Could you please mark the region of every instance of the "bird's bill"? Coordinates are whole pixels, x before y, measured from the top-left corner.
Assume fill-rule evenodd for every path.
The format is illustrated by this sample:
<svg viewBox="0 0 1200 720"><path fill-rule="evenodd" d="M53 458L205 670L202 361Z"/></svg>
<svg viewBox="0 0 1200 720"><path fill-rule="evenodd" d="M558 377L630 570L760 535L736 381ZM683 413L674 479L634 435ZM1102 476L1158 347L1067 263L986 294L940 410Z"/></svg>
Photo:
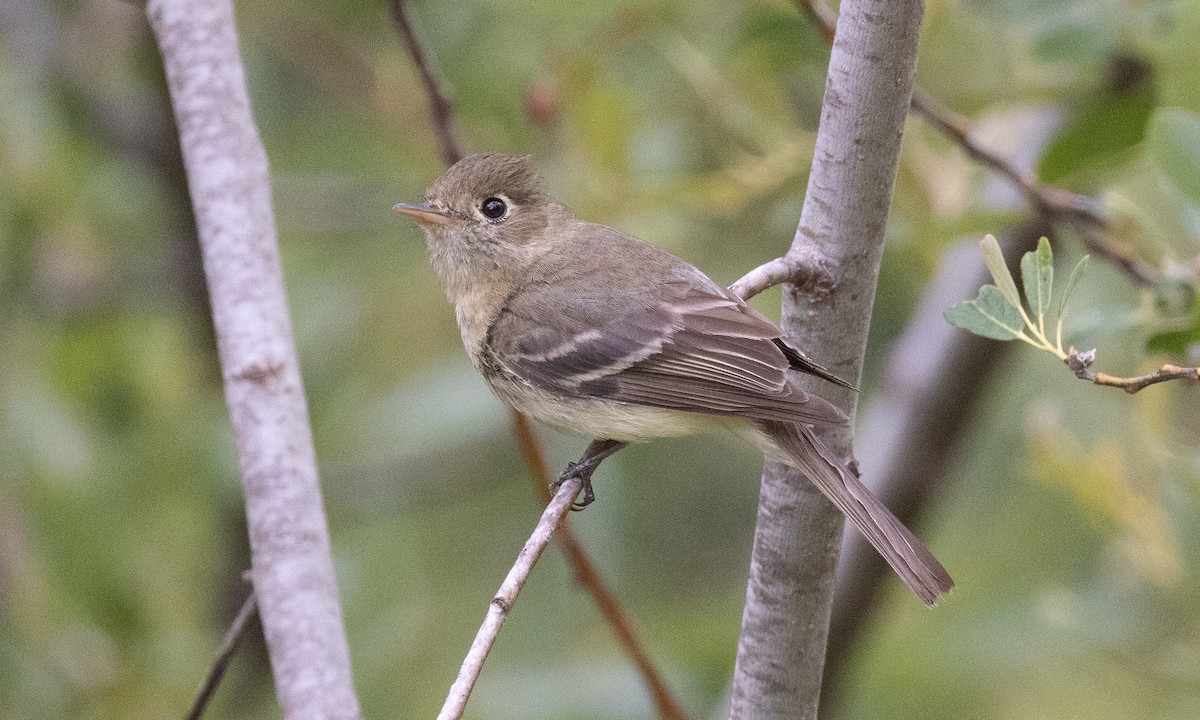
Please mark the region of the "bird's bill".
<svg viewBox="0 0 1200 720"><path fill-rule="evenodd" d="M427 204L416 204L398 203L392 208L397 212L410 217L423 225L456 225L462 223L459 219L446 211L433 207Z"/></svg>

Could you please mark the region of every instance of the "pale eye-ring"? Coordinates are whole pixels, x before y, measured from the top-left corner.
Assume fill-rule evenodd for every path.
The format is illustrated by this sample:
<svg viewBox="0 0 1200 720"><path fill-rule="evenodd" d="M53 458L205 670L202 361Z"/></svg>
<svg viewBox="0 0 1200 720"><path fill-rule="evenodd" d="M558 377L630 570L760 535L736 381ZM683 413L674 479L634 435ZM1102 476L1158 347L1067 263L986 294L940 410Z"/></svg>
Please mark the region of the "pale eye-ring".
<svg viewBox="0 0 1200 720"><path fill-rule="evenodd" d="M483 201L480 207L480 211L486 218L494 220L502 218L508 210L508 207L504 200L496 197L489 197Z"/></svg>

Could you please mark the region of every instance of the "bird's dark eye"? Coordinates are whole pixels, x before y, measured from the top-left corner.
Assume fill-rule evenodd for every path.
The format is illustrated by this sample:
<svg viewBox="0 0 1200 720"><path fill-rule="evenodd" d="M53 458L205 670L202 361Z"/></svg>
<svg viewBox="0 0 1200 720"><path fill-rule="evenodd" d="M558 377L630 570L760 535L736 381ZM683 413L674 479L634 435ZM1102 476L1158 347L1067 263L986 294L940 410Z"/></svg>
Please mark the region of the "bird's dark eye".
<svg viewBox="0 0 1200 720"><path fill-rule="evenodd" d="M481 211L484 216L490 219L498 219L504 216L507 211L507 204L501 199L494 197L490 197L483 201L481 206Z"/></svg>

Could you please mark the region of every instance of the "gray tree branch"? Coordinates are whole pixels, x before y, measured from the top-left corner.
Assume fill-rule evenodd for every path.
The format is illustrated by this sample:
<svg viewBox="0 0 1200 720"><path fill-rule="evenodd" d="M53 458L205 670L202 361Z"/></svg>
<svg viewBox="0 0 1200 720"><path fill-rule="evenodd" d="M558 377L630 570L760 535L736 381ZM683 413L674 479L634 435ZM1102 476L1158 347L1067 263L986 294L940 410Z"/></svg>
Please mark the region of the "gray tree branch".
<svg viewBox="0 0 1200 720"><path fill-rule="evenodd" d="M800 223L789 254L829 269L836 281L826 292L806 294L789 285L784 290L783 328L816 359L844 378L859 378L882 252L883 238L905 117L909 106L923 3L919 1L847 0L842 5L829 70L813 165ZM842 522L840 514L808 481L782 466L770 462L764 470L746 602L734 676L730 718L816 718ZM818 391L852 415L855 408L856 395L823 383ZM852 453L849 427L825 437L830 446L847 457Z"/></svg>
<svg viewBox="0 0 1200 720"><path fill-rule="evenodd" d="M150 0L146 11L163 57L203 253L227 401L236 435L250 537L253 581L279 699L285 718L361 718L353 684L301 377L283 288L269 184L267 159L253 121L238 47L232 6L228 0Z"/></svg>

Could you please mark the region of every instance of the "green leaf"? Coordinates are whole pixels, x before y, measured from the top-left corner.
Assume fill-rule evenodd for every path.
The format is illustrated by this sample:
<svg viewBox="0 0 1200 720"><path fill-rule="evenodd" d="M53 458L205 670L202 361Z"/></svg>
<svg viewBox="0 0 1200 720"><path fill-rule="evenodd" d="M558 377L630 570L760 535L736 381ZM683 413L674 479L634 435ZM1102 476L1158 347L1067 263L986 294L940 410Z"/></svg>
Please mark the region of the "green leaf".
<svg viewBox="0 0 1200 720"><path fill-rule="evenodd" d="M1021 262L1021 269L1025 295L1031 312L1038 318L1039 324L1043 324L1043 316L1050 307L1053 284L1053 257L1051 247L1047 238L1041 237L1036 250L1025 253Z"/></svg>
<svg viewBox="0 0 1200 720"><path fill-rule="evenodd" d="M950 324L980 336L998 340L1013 340L1020 334L1024 326L1024 322L1018 309L1012 305L996 286L986 285L980 289L978 297L974 300L959 303L944 312L944 317Z"/></svg>
<svg viewBox="0 0 1200 720"><path fill-rule="evenodd" d="M1085 271L1088 260L1090 256L1085 255L1077 264L1070 275L1066 286L1059 299L1057 311L1057 324L1056 328L1055 341L1059 349L1062 350L1062 332L1063 328L1065 311L1070 297Z"/></svg>
<svg viewBox="0 0 1200 720"><path fill-rule="evenodd" d="M1090 256L1085 255L1077 264L1070 275L1066 286L1059 300L1057 312L1059 318L1060 326L1069 299L1078 283L1084 274Z"/></svg>
<svg viewBox="0 0 1200 720"><path fill-rule="evenodd" d="M1200 205L1200 115L1185 109L1176 107L1163 107L1154 112L1147 129L1147 147L1150 157L1167 178L1193 203Z"/></svg>
<svg viewBox="0 0 1200 720"><path fill-rule="evenodd" d="M987 234L981 242L981 246L985 263L995 282L995 287L1014 308L1019 308L1021 303L1020 297L1013 278L1005 263L1003 254L994 235Z"/></svg>

